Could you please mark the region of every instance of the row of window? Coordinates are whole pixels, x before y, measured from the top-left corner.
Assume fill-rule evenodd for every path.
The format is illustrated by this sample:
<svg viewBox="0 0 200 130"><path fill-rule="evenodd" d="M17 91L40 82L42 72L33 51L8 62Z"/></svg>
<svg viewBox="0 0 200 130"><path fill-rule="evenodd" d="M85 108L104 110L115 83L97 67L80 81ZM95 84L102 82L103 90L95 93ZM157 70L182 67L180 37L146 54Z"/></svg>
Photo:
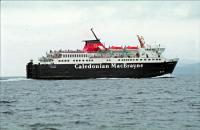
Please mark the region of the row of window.
<svg viewBox="0 0 200 130"><path fill-rule="evenodd" d="M80 61L85 62L89 62L93 61L93 59L89 60L82 60L78 59L80 60L73 60L73 62L82 62ZM58 62L69 62L69 60L58 60Z"/></svg>
<svg viewBox="0 0 200 130"><path fill-rule="evenodd" d="M148 61L146 60L150 61L153 60L151 61L158 60L162 60L160 59L118 59L118 61Z"/></svg>
<svg viewBox="0 0 200 130"><path fill-rule="evenodd" d="M157 49L154 48L152 49L144 49L147 50L151 51L151 50L155 51Z"/></svg>
<svg viewBox="0 0 200 130"><path fill-rule="evenodd" d="M87 54L63 54L63 57L87 57Z"/></svg>
<svg viewBox="0 0 200 130"><path fill-rule="evenodd" d="M157 60L155 61L162 60L160 59L118 59L118 61L148 61L146 60L151 61ZM89 62L94 60L92 59L86 60L82 60L78 59L80 60L73 60L73 62L82 62L80 61L85 62ZM69 62L69 60L58 60L58 62ZM111 59L107 59L107 61L111 61Z"/></svg>

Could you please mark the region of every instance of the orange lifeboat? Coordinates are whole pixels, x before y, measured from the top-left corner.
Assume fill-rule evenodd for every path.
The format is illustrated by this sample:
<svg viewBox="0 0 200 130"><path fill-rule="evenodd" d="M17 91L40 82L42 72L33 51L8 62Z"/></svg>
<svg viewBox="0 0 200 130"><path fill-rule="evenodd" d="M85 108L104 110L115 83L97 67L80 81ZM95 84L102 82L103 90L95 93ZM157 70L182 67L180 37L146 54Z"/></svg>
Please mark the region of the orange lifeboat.
<svg viewBox="0 0 200 130"><path fill-rule="evenodd" d="M109 50L118 51L122 51L123 49L123 47L121 46L113 46L109 47Z"/></svg>
<svg viewBox="0 0 200 130"><path fill-rule="evenodd" d="M124 48L127 50L138 50L138 46L128 46Z"/></svg>

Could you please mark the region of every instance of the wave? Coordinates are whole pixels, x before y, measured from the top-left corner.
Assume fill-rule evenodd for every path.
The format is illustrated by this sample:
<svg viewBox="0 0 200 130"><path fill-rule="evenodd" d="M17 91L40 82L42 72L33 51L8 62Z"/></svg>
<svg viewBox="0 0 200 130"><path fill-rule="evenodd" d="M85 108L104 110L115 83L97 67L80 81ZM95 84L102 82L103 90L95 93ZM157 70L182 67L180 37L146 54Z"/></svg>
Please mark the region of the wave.
<svg viewBox="0 0 200 130"><path fill-rule="evenodd" d="M163 75L154 77L151 78L175 78L175 76L171 74L167 74Z"/></svg>
<svg viewBox="0 0 200 130"><path fill-rule="evenodd" d="M28 79L24 77L1 77L0 80L0 82L6 82L17 81L30 80L32 79Z"/></svg>

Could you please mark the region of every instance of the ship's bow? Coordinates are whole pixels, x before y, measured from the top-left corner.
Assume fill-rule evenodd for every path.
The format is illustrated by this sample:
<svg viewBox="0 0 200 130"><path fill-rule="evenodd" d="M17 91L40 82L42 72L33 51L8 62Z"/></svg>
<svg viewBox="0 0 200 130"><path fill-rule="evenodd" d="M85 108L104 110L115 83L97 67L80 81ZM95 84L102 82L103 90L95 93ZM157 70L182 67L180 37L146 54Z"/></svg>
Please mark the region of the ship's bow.
<svg viewBox="0 0 200 130"><path fill-rule="evenodd" d="M169 59L167 62L166 60L165 69L166 74L170 74L173 73L174 70L177 63L179 59L180 58L176 58L172 59Z"/></svg>

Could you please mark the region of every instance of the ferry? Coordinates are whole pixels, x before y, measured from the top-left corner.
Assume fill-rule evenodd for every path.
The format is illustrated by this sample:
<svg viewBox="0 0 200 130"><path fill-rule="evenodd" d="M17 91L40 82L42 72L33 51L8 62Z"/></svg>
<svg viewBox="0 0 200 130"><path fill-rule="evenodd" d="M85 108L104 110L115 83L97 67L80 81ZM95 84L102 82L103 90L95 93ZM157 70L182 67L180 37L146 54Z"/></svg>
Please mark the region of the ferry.
<svg viewBox="0 0 200 130"><path fill-rule="evenodd" d="M40 57L37 62L31 61L27 63L26 68L26 72L27 78L36 79L78 79L101 78L146 78L160 76L172 73L179 59L177 58L170 59L166 58L162 55L165 49L159 45L153 47L153 46L146 44L143 37L138 35L137 36L139 42L139 46L112 46L106 47L100 40L96 35L92 28L91 30L96 40L85 40L85 45L83 49L71 50L51 50L47 52L45 56Z"/></svg>

